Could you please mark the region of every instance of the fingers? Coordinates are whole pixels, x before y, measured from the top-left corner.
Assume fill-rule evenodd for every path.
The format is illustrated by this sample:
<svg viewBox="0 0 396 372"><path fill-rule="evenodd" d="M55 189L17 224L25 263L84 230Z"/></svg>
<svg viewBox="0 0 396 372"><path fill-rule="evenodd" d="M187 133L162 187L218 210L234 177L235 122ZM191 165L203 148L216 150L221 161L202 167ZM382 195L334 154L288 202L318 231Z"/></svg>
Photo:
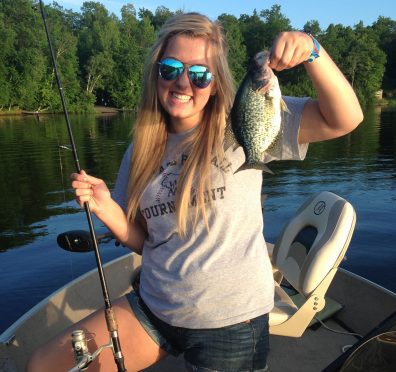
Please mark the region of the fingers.
<svg viewBox="0 0 396 372"><path fill-rule="evenodd" d="M89 175L83 170L81 170L80 174L76 173L72 173L71 175L71 179L74 181L82 182L91 184L93 186L99 185L99 184L103 183L103 180L94 177Z"/></svg>
<svg viewBox="0 0 396 372"><path fill-rule="evenodd" d="M72 173L71 176L72 182L72 186L75 191L76 199L77 203L83 208L85 202L89 202L93 196L94 192L93 188L103 182L103 181L97 178L90 176L83 170L81 170L80 174L76 173Z"/></svg>
<svg viewBox="0 0 396 372"><path fill-rule="evenodd" d="M306 34L302 32L283 32L278 35L271 50L270 67L278 71L291 68L307 60L312 50L312 39Z"/></svg>

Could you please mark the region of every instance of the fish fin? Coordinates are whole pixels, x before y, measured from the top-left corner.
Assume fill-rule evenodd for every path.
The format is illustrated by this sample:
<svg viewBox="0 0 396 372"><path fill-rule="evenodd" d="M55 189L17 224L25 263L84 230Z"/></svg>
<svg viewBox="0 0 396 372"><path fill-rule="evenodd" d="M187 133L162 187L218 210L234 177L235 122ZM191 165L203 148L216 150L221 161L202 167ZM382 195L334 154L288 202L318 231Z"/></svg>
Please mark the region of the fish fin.
<svg viewBox="0 0 396 372"><path fill-rule="evenodd" d="M231 119L229 118L228 117L227 121L224 134L224 151L225 151L230 147L233 145L234 145L234 149L239 146L236 139L231 126Z"/></svg>
<svg viewBox="0 0 396 372"><path fill-rule="evenodd" d="M238 172L249 169L255 169L260 170L267 173L274 175L274 172L270 170L270 168L264 163L260 162L249 164L245 162L233 173L235 174Z"/></svg>
<svg viewBox="0 0 396 372"><path fill-rule="evenodd" d="M290 113L290 112L285 101L284 100L282 96L280 101L281 111L284 112Z"/></svg>

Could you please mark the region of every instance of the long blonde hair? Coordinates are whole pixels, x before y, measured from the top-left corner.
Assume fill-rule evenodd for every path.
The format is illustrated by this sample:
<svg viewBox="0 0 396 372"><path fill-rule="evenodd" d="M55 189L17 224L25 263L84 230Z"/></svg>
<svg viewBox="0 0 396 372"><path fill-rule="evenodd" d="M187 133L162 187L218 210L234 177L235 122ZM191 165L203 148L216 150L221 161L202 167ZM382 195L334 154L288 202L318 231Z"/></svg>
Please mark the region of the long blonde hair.
<svg viewBox="0 0 396 372"><path fill-rule="evenodd" d="M129 219L134 219L139 209L139 205L144 191L154 175L159 171L161 160L164 154L167 138L167 114L160 104L157 91L158 67L157 63L161 58L171 37L178 35L186 35L193 38L203 38L210 41L213 51L215 69L214 74L216 93L210 97L204 110L203 121L188 139L191 150L179 176L176 194L176 215L179 234L185 236L187 229L188 214L192 197L196 197L196 206L193 221L194 227L201 216L208 228L208 223L205 208L205 191L209 190L211 185L211 163L214 158L224 159L223 141L226 118L231 108L234 96L234 84L227 60L228 49L221 25L198 13L186 13L177 15L167 21L159 32L157 40L153 46L149 55L144 75L142 96L134 129L133 143L128 190L128 210L127 215ZM194 186L194 196L191 190Z"/></svg>

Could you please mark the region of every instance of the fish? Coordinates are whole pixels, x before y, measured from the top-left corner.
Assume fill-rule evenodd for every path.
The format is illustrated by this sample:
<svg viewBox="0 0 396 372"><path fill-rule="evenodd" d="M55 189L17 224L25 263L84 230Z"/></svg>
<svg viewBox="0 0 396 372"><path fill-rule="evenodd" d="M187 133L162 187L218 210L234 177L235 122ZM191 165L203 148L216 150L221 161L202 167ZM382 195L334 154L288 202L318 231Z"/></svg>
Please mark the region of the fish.
<svg viewBox="0 0 396 372"><path fill-rule="evenodd" d="M233 105L226 125L224 143L224 149L227 150L230 146L234 146L234 150L240 146L242 147L245 155L245 161L234 173L247 169L257 169L274 174L263 161L263 156L266 150L280 141L282 112L288 111L286 105L283 101L277 77L269 66L270 58L270 51L262 51L255 55L247 73L237 91Z"/></svg>

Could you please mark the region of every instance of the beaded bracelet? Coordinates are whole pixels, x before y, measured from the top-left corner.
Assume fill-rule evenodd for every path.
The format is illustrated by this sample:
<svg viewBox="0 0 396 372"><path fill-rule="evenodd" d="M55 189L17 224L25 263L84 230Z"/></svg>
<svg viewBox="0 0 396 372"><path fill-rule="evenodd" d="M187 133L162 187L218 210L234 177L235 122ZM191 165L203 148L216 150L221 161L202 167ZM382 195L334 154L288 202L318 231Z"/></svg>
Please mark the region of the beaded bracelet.
<svg viewBox="0 0 396 372"><path fill-rule="evenodd" d="M306 32L307 35L312 39L313 43L313 49L312 49L310 57L305 61L311 63L316 59L319 58L320 46L319 42L318 42L312 34Z"/></svg>

